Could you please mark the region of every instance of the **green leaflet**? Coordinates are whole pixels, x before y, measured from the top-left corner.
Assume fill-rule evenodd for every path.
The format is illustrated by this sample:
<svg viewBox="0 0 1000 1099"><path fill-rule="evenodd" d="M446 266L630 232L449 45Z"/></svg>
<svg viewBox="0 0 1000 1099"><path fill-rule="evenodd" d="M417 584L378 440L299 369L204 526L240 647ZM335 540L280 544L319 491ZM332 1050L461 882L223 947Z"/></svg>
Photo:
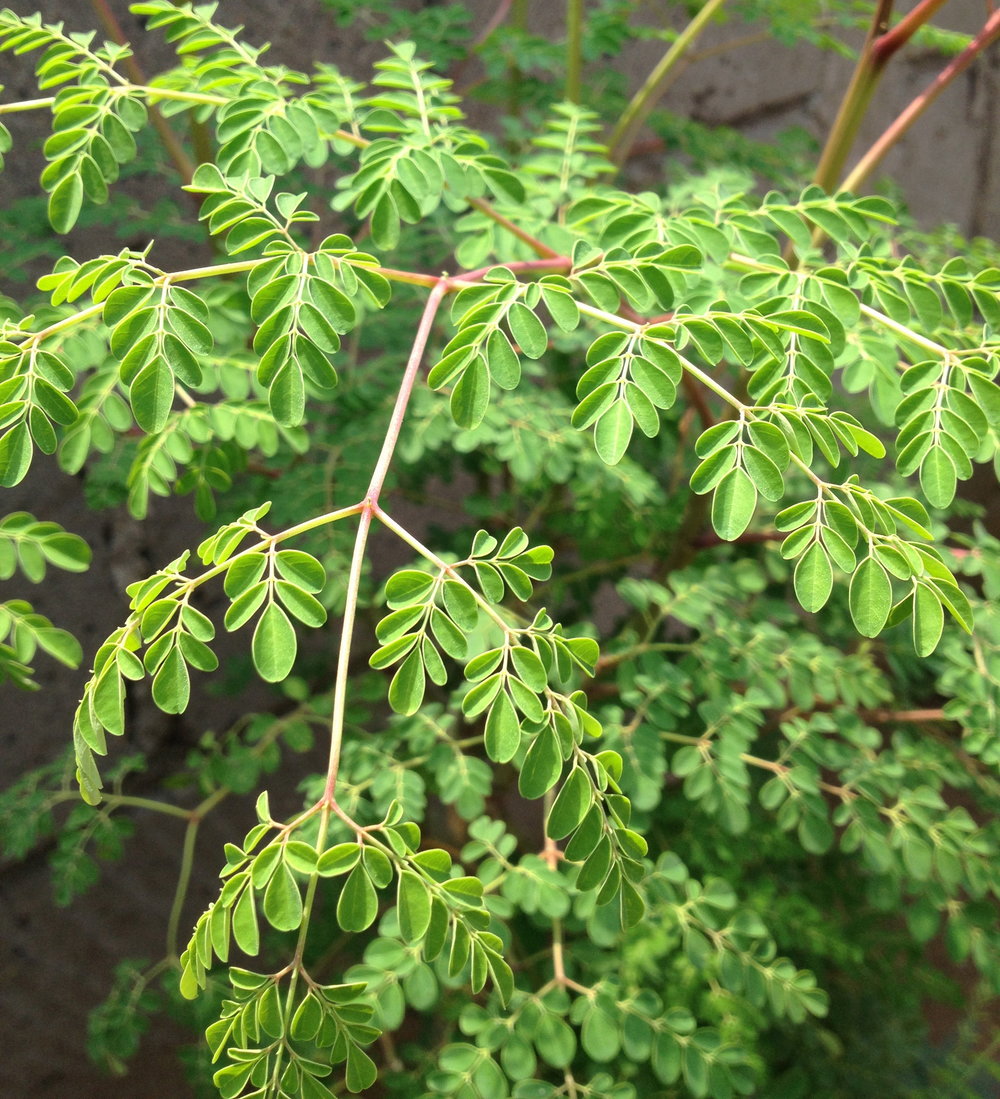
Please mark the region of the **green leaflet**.
<svg viewBox="0 0 1000 1099"><path fill-rule="evenodd" d="M957 478L954 462L947 452L942 447L932 446L927 453L920 467L920 484L928 501L932 506L942 508L950 504L955 494Z"/></svg>
<svg viewBox="0 0 1000 1099"><path fill-rule="evenodd" d="M941 636L944 624L944 613L939 599L929 586L919 583L914 587L912 631L915 650L921 656L929 656L937 646Z"/></svg>
<svg viewBox="0 0 1000 1099"><path fill-rule="evenodd" d="M615 401L599 419L595 431L595 445L598 453L604 462L610 465L615 465L621 460L627 448L632 433L633 417L628 405L622 401Z"/></svg>
<svg viewBox="0 0 1000 1099"><path fill-rule="evenodd" d="M408 871L402 871L399 876L398 883L397 906L400 929L403 939L408 942L414 942L422 939L430 924L431 912L431 899L428 889L417 875Z"/></svg>
<svg viewBox="0 0 1000 1099"><path fill-rule="evenodd" d="M153 358L139 371L131 385L129 392L133 412L140 427L151 434L158 432L164 427L173 403L174 391L173 373L164 360Z"/></svg>
<svg viewBox="0 0 1000 1099"><path fill-rule="evenodd" d="M757 491L752 480L743 469L736 467L725 474L716 488L712 506L712 524L719 536L728 541L736 540L747 528L753 516L757 502Z"/></svg>
<svg viewBox="0 0 1000 1099"><path fill-rule="evenodd" d="M798 560L794 573L794 585L797 598L805 610L815 612L821 609L829 598L833 583L833 574L829 556L819 542L814 542Z"/></svg>
<svg viewBox="0 0 1000 1099"><path fill-rule="evenodd" d="M285 611L275 602L270 602L261 615L254 632L252 643L252 654L255 667L263 679L268 682L278 682L287 677L294 663L297 647L295 631Z"/></svg>
<svg viewBox="0 0 1000 1099"><path fill-rule="evenodd" d="M393 677L389 690L389 703L395 711L402 714L413 714L418 710L423 699L425 688L425 665L420 653L413 651L405 659Z"/></svg>
<svg viewBox="0 0 1000 1099"><path fill-rule="evenodd" d="M378 901L375 889L369 877L362 867L356 866L350 873L343 886L337 905L337 922L344 931L362 931L367 929L375 919L378 911Z"/></svg>
<svg viewBox="0 0 1000 1099"><path fill-rule="evenodd" d="M590 809L593 802L593 790L590 780L581 768L574 768L560 790L554 802L546 824L546 833L554 839L561 839L573 832L580 824Z"/></svg>
<svg viewBox="0 0 1000 1099"><path fill-rule="evenodd" d="M524 797L533 799L541 796L554 786L562 772L563 762L561 753L554 733L545 727L536 737L528 751L521 769L519 783L519 790Z"/></svg>
<svg viewBox="0 0 1000 1099"><path fill-rule="evenodd" d="M860 565L852 578L850 586L850 611L856 627L863 636L872 637L879 635L886 622L892 605L892 595L891 584L885 570L875 558L867 557Z"/></svg>

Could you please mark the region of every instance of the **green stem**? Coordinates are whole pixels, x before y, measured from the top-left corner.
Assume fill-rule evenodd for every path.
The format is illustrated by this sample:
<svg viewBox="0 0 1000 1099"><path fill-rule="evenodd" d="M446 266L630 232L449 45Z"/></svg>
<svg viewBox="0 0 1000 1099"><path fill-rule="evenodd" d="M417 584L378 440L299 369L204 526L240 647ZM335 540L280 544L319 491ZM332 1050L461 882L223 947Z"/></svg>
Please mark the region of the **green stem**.
<svg viewBox="0 0 1000 1099"><path fill-rule="evenodd" d="M582 49L584 16L583 7L583 0L567 0L566 72L565 99L576 104L580 102L582 86Z"/></svg>
<svg viewBox="0 0 1000 1099"><path fill-rule="evenodd" d="M886 315L862 303L860 307L862 313L877 324L891 331L902 338L940 357L948 357L951 353L948 348L916 332Z"/></svg>
<svg viewBox="0 0 1000 1099"><path fill-rule="evenodd" d="M333 805L342 748L352 641L356 616L362 570L369 530L399 437L409 401L437 312L450 288L448 279L440 279L429 295L413 344L384 441L363 502L360 506L360 517L348 579L331 718L329 758L324 796L326 805Z"/></svg>
<svg viewBox="0 0 1000 1099"><path fill-rule="evenodd" d="M359 503L331 512L325 513L285 529L273 536L269 536L262 542L255 543L198 576L192 578L184 584L178 586L178 591L190 591L228 570L237 559L252 553L259 552L264 547L280 543L309 531L357 514L362 511L363 505Z"/></svg>
<svg viewBox="0 0 1000 1099"><path fill-rule="evenodd" d="M46 97L30 100L25 100L7 104L0 104L0 115L9 114L37 109L42 109L51 107L55 102L55 97Z"/></svg>
<svg viewBox="0 0 1000 1099"><path fill-rule="evenodd" d="M895 145L946 87L971 64L976 57L1000 37L1000 10L994 11L973 41L941 71L931 84L906 107L894 121L873 144L843 181L841 188L856 192L868 178L891 148Z"/></svg>
<svg viewBox="0 0 1000 1099"><path fill-rule="evenodd" d="M153 280L155 285L164 285L170 282L187 281L250 270L266 261L266 256L259 259L234 263L211 266L164 274ZM21 346L36 345L49 337L99 315L104 311L104 303L98 303L62 319L34 333L27 333L25 343Z"/></svg>
<svg viewBox="0 0 1000 1099"><path fill-rule="evenodd" d="M679 36L630 101L609 138L609 156L613 163L620 165L625 159L640 128L671 82L676 68L708 23L722 7L726 0L707 0L703 7Z"/></svg>
<svg viewBox="0 0 1000 1099"><path fill-rule="evenodd" d="M189 819L184 838L180 870L168 920L166 938L167 955L172 959L179 958L178 943L178 931L184 903L186 899L192 871L196 841L202 818L200 816Z"/></svg>
<svg viewBox="0 0 1000 1099"><path fill-rule="evenodd" d="M189 822L192 815L191 811L170 803L138 796L117 794L106 794L103 800L104 807L111 810L118 808L136 808L176 817ZM54 793L47 799L47 803L53 806L66 801L80 802L79 790L62 790Z"/></svg>
<svg viewBox="0 0 1000 1099"><path fill-rule="evenodd" d="M685 371L738 411L745 409L745 405L709 375L675 351ZM577 301L577 305L581 313L603 321L613 326L635 332L641 332L645 325L627 319L592 306L586 303Z"/></svg>
<svg viewBox="0 0 1000 1099"><path fill-rule="evenodd" d="M460 583L469 591L480 607L506 635L510 636L519 632L506 623L496 610L493 605L459 574L457 567L444 561L410 532L378 506L374 513L380 522L391 530L403 541L443 573Z"/></svg>
<svg viewBox="0 0 1000 1099"><path fill-rule="evenodd" d="M293 958L286 970L290 972L288 988L285 995L284 1013L286 1021L291 1019L295 1003L295 996L300 976L303 974L302 961L308 936L311 917L320 878L319 874L314 872L308 880L303 901L303 909ZM278 1046L271 1074L271 1083L274 1095L279 1091L278 1084L281 1077L284 1056L288 1048L287 1041L282 1041ZM323 805L315 848L320 852L324 851L330 815L330 805Z"/></svg>
<svg viewBox="0 0 1000 1099"><path fill-rule="evenodd" d="M142 91L151 103L157 100L170 100L189 103L193 105L222 106L231 101L225 96L191 92L163 87L142 86L131 90Z"/></svg>
<svg viewBox="0 0 1000 1099"><path fill-rule="evenodd" d="M105 797L105 803L110 808L127 807L147 810L177 817L187 820L191 820L191 812L179 806L164 802L155 799L129 795L112 794ZM79 796L78 792L72 791L73 796L78 800Z"/></svg>

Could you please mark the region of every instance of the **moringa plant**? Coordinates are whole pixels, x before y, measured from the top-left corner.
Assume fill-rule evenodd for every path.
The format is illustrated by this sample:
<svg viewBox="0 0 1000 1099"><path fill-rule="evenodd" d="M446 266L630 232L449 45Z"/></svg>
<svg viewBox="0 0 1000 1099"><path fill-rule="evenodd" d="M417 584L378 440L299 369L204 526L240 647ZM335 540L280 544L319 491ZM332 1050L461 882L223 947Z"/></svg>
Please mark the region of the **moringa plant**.
<svg viewBox="0 0 1000 1099"><path fill-rule="evenodd" d="M657 190L629 191L617 169L679 62L722 3L704 3L606 139L601 114L581 104L580 61L598 33L623 40L628 5L600 3L587 39L580 4L571 4L567 98L544 107L513 94L524 76L508 67L506 89L524 112L506 144L467 125L451 83L406 40L390 44L367 84L324 63L305 74L274 63L204 5L145 0L130 9L177 48L177 66L149 79L124 45L2 10L0 50L35 54L40 98L0 108L52 112L41 182L52 227L62 235L104 203L154 129L193 200L212 253L184 270L160 267L155 246L54 262L30 311L7 301L0 333L0 483L12 487L49 456L150 523L152 498L187 493L208 529L201 543L128 587L122 622L99 648L72 726L73 756L20 778L0 803L10 853L21 854L57 830L54 866L63 900L93 880L92 851L116 852L133 811L158 811L185 823L178 884L160 962L124 964L90 1031L93 1055L121 1070L162 995L198 1000L218 1095L305 1099L347 1093L474 1098L854 1095L873 1068L851 1058L849 973L875 1003L885 1003L900 952L926 976L921 945L942 932L954 959L970 961L983 1004L1000 981L996 919L1000 544L980 526L951 529L960 485L995 458L1000 430L1000 274L991 244L969 253L913 238L892 202L857 191L878 158L837 187L863 106L886 59L940 3L891 30L881 3L816 183L760 194L746 172L673 173ZM255 674L277 688L275 708L192 744L184 770L155 799L129 792L137 757L114 755L132 682L165 714L197 713L199 683L218 669L218 630L244 634ZM46 566L86 569L89 549L59 525L18 511L0 522L0 572L43 582ZM257 824L224 846L215 901L183 926L199 822L231 794L256 797ZM14 686L29 687L38 650L74 667L80 645L20 599L0 607L0 668ZM303 777L304 808L287 819L273 816L263 776L318 738L328 746L325 772ZM951 78L997 34L996 17L950 61ZM912 1023L924 985L915 980L894 1009ZM56 821L72 774L85 805ZM322 635L336 639L336 669L321 666ZM407 567L385 568L387 539L401 547ZM190 149L175 136L183 115L194 136Z"/></svg>

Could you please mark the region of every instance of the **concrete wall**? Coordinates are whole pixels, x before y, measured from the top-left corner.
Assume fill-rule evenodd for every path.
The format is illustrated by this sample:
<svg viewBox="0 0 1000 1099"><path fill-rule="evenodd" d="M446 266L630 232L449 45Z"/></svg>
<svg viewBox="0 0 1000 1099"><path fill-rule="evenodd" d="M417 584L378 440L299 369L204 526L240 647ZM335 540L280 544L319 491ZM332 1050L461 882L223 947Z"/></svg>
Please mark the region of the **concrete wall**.
<svg viewBox="0 0 1000 1099"><path fill-rule="evenodd" d="M88 1065L82 1050L86 1011L106 993L112 967L122 956L158 957L179 853L180 831L172 822L142 820L124 867L114 867L87 897L70 910L52 910L43 856L6 870L0 880L0 1012L6 1035L0 1066L0 1095L60 1099L110 1096L140 1099L189 1094L171 1051L178 1033L163 1026L145 1043L136 1074L112 1083ZM953 221L966 233L1000 235L1000 49L994 49L951 87L886 163L922 224ZM78 483L47 464L5 501L7 511L22 507L87 535L95 550L94 568L85 578L55 575L38 594L37 608L77 633L89 654L124 615L123 584L148 572L198 538L187 521L189 501L156 503L149 524L141 527L122 514L96 517L81 508ZM694 65L666 98L671 109L708 123L724 123L762 140L793 124L822 137L851 71L850 61L813 50L760 42ZM382 50L337 27L309 0L221 0L220 19L245 23L250 40L272 40L274 59L305 69L314 58L331 61L362 78ZM84 673L68 674L39 660L44 691L29 697L5 693L0 729L4 780L49 758L68 743L71 711L82 687ZM141 706L134 735L162 761L171 760L206 727L223 727L249 700L208 700L201 694L184 719L170 720ZM943 64L938 56L909 51L890 69L859 143L864 148ZM233 804L206 827L188 916L193 918L212 894L222 841L244 826L247 807ZM82 0L13 1L18 12L42 10L47 20L63 19L72 30L93 26L91 7ZM169 63L170 53L154 38L142 38L124 0L109 0L129 35L136 34L139 60L150 71ZM6 203L36 190L37 160L15 158L0 182L0 200ZM4 101L37 95L25 60L2 54L0 65ZM982 0L952 0L941 21L958 29L974 29L983 16ZM659 56L660 43L642 43L629 52L623 68L636 85ZM563 6L551 0L534 0L530 15L539 29L558 35ZM11 119L20 150L39 143L37 121L26 115ZM705 49L746 33L745 26L711 28L700 44ZM648 2L635 5L647 21L677 15L676 5ZM298 776L321 766L318 760L296 759L284 788L287 798ZM480 28L495 8L493 0L473 0L469 5ZM93 233L82 241L80 255L109 249ZM19 585L5 585L1 597L34 596ZM659 170L655 157L642 165L645 173Z"/></svg>

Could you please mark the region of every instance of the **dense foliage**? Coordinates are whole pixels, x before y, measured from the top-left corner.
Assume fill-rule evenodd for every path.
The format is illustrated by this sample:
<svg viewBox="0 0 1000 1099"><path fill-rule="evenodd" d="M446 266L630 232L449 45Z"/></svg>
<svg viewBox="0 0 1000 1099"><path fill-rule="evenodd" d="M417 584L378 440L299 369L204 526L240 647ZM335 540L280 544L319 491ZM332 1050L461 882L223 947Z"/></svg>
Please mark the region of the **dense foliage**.
<svg viewBox="0 0 1000 1099"><path fill-rule="evenodd" d="M580 60L615 55L635 36L666 38L672 66L723 3L691 4L687 31L630 28L628 3L570 4L568 46L528 33L524 5L476 46L480 95L507 110L496 134L470 128L443 67L465 71L473 57L464 5L362 5L372 36L396 36L366 84L323 63L306 74L275 64L205 6L146 0L130 7L177 48L177 66L151 79L134 69L128 47L2 10L0 49L36 55L40 99L0 108L52 111L41 183L58 234L101 214L118 177L163 146L196 202L213 257L179 271L160 267L156 247L54 261L27 305L4 301L0 337L0 484L16 486L36 461L82 476L91 500L147 518L155 497L189 493L206 531L200 544L128 588L122 623L98 650L72 727L73 756L21 777L0 799L7 853L20 856L52 834L57 898L66 903L97 877L96 861L120 855L134 811L160 811L186 822L167 956L155 963L125 961L90 1027L92 1055L116 1070L135 1054L151 1014L186 997L208 1037L193 1078L222 1095L304 1099L347 1093L473 1097L819 1096L961 1094L978 1037L973 1007L954 1059L939 1057L922 1039L921 998L952 995L924 945L942 935L983 1013L1000 986L996 917L1000 547L956 494L978 465L995 470L1000 428L1000 273L993 245L918 236L888 199L788 179L800 166L801 139L776 151L652 111L654 83L628 103L614 70L582 90ZM201 739L157 799L129 793L142 758L118 753L130 683L148 681L150 702L169 715L196 709L218 629L243 632L257 676L278 686L275 708ZM187 932L180 927L199 822L229 794L256 797L257 825L224 847L216 899ZM47 567L85 570L89 548L57 524L19 511L0 521L0 576L43 582ZM36 654L77 666L83 654L72 636L16 598L0 606L0 671L11 687L31 688ZM777 36L830 48L857 5L742 4L733 15L771 18ZM287 821L271 816L265 775L324 737L330 748L326 773L303 777L304 808ZM630 127L646 121L676 157L656 189L627 189ZM390 573L368 535L401 545L409 563ZM337 671L322 666L312 630L338 640ZM929 47L961 52L970 42L923 27ZM169 217L198 247L182 196ZM184 114L201 161L171 135ZM349 19L358 5L328 1L326 18ZM73 774L85 804L63 812ZM566 99L552 80L566 58Z"/></svg>

